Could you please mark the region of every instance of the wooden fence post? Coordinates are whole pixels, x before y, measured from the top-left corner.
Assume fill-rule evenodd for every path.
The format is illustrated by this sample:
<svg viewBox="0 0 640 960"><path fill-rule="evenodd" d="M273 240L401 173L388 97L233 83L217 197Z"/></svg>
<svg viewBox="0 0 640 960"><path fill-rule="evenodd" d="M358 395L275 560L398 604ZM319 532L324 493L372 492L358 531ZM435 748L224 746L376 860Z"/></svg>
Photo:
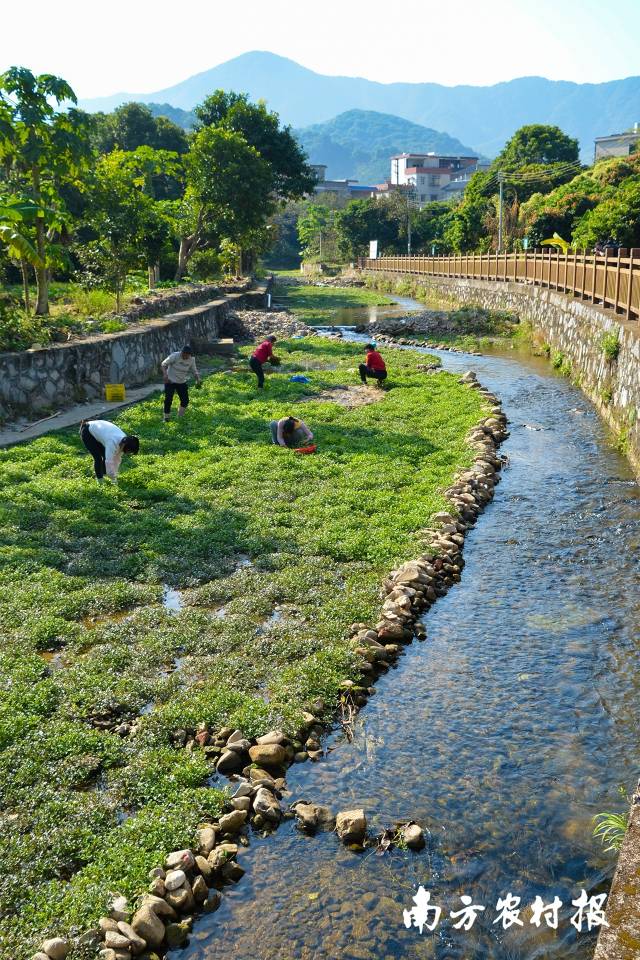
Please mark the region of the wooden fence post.
<svg viewBox="0 0 640 960"><path fill-rule="evenodd" d="M629 253L629 263L628 284L626 310L626 319L631 321L632 290L633 286L633 275L634 253L634 248L630 248Z"/></svg>

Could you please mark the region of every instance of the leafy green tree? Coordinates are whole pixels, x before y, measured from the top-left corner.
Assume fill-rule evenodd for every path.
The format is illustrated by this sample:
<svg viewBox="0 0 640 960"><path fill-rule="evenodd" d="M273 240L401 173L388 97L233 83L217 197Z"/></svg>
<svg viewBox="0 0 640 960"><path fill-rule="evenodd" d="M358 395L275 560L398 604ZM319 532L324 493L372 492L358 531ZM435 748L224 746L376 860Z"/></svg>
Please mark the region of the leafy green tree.
<svg viewBox="0 0 640 960"><path fill-rule="evenodd" d="M100 153L108 153L115 149L132 151L144 146L160 150L167 150L181 154L187 153L189 145L188 138L184 130L168 118L163 116L156 117L146 105L135 102L130 102L119 107L111 113L107 114L102 112L88 115L91 128L91 137L94 148Z"/></svg>
<svg viewBox="0 0 640 960"><path fill-rule="evenodd" d="M322 204L316 203L310 203L299 217L297 223L297 231L304 259L310 261L322 259L329 260L334 259L337 251L337 234L335 222L335 211Z"/></svg>
<svg viewBox="0 0 640 960"><path fill-rule="evenodd" d="M9 257L20 264L23 282L24 305L26 313L30 313L29 267L41 266L41 261L30 237L28 228L32 226L40 212L38 207L32 202L15 196L0 198L0 243L5 249Z"/></svg>
<svg viewBox="0 0 640 960"><path fill-rule="evenodd" d="M271 168L253 146L249 145L241 134L221 127L208 126L201 129L194 138L187 161L187 190L178 214L180 242L176 279L180 279L186 271L190 258L197 249L217 243L226 238L242 245L252 232L263 226L274 208Z"/></svg>
<svg viewBox="0 0 640 960"><path fill-rule="evenodd" d="M62 194L63 185L78 180L89 161L90 153L84 116L75 110L57 111L55 107L66 101L76 102L75 93L63 79L47 74L36 76L26 68L13 67L0 76L0 160L3 164L10 189L29 199L39 208L33 224L34 244L38 261L34 263L37 285L36 315L46 315L49 311L49 292L50 269L59 253L58 236L65 217L65 206Z"/></svg>
<svg viewBox="0 0 640 960"><path fill-rule="evenodd" d="M384 199L367 198L369 199L352 201L342 210L337 212L335 219L338 232L338 241L340 249L344 256L351 258L368 255L370 241L378 240L380 254L397 252L399 244L399 224L397 218L391 215L392 211Z"/></svg>
<svg viewBox="0 0 640 960"><path fill-rule="evenodd" d="M515 169L530 165L545 165L557 163L570 163L577 164L579 159L579 147L578 140L568 136L557 126L538 124L531 124L519 128L506 144L495 161L495 167L499 169Z"/></svg>
<svg viewBox="0 0 640 960"><path fill-rule="evenodd" d="M271 189L280 200L300 198L312 191L316 182L316 175L307 162L306 156L288 126L281 127L278 115L274 112L268 111L264 103L252 104L246 95L217 90L195 109L198 130L210 127L221 128L240 134L258 153L269 166L272 180Z"/></svg>
<svg viewBox="0 0 640 960"><path fill-rule="evenodd" d="M573 232L573 242L575 246L591 248L598 242L606 242L610 237L624 247L640 246L640 175L626 180L607 195L595 207L587 211L578 221Z"/></svg>

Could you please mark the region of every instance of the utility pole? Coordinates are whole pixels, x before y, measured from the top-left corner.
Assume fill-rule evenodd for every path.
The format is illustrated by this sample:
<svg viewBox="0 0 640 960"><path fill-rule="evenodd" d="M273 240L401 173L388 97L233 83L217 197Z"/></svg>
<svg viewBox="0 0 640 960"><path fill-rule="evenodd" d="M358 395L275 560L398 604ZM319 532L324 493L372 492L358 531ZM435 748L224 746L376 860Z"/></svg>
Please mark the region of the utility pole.
<svg viewBox="0 0 640 960"><path fill-rule="evenodd" d="M499 189L499 210L498 233L498 253L502 253L503 239L503 196L504 174L500 172L498 173Z"/></svg>

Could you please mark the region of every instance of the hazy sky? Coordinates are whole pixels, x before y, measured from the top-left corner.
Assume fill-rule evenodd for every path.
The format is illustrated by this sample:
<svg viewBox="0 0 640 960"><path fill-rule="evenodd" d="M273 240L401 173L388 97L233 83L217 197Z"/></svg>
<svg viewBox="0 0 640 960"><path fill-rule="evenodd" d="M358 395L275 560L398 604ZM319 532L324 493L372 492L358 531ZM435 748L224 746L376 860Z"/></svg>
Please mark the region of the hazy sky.
<svg viewBox="0 0 640 960"><path fill-rule="evenodd" d="M447 84L487 84L533 74L555 79L596 82L640 74L640 0L572 0L456 0L450 3L432 0L398 3L382 0L353 4L347 0L299 1L267 0L101 0L32 0L27 4L0 0L0 70L15 64L65 77L81 98L124 91L143 93L161 89L249 50L264 49L286 56L322 73L361 76L380 81L432 81Z"/></svg>

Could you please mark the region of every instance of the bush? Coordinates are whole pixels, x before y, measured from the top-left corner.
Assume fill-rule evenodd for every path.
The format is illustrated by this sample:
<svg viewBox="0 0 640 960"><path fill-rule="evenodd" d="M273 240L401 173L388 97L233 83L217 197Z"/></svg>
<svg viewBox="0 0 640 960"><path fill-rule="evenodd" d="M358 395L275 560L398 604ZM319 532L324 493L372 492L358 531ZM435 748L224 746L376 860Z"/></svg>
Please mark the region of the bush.
<svg viewBox="0 0 640 960"><path fill-rule="evenodd" d="M51 341L51 332L44 318L26 315L10 298L0 298L0 351L18 351L28 349L37 343L45 344Z"/></svg>
<svg viewBox="0 0 640 960"><path fill-rule="evenodd" d="M202 250L195 253L190 260L189 269L189 273L194 279L201 280L210 280L218 278L222 272L222 266L218 254L213 250Z"/></svg>
<svg viewBox="0 0 640 960"><path fill-rule="evenodd" d="M602 350L607 361L611 363L617 359L620 350L619 333L619 329L602 335L600 343Z"/></svg>

